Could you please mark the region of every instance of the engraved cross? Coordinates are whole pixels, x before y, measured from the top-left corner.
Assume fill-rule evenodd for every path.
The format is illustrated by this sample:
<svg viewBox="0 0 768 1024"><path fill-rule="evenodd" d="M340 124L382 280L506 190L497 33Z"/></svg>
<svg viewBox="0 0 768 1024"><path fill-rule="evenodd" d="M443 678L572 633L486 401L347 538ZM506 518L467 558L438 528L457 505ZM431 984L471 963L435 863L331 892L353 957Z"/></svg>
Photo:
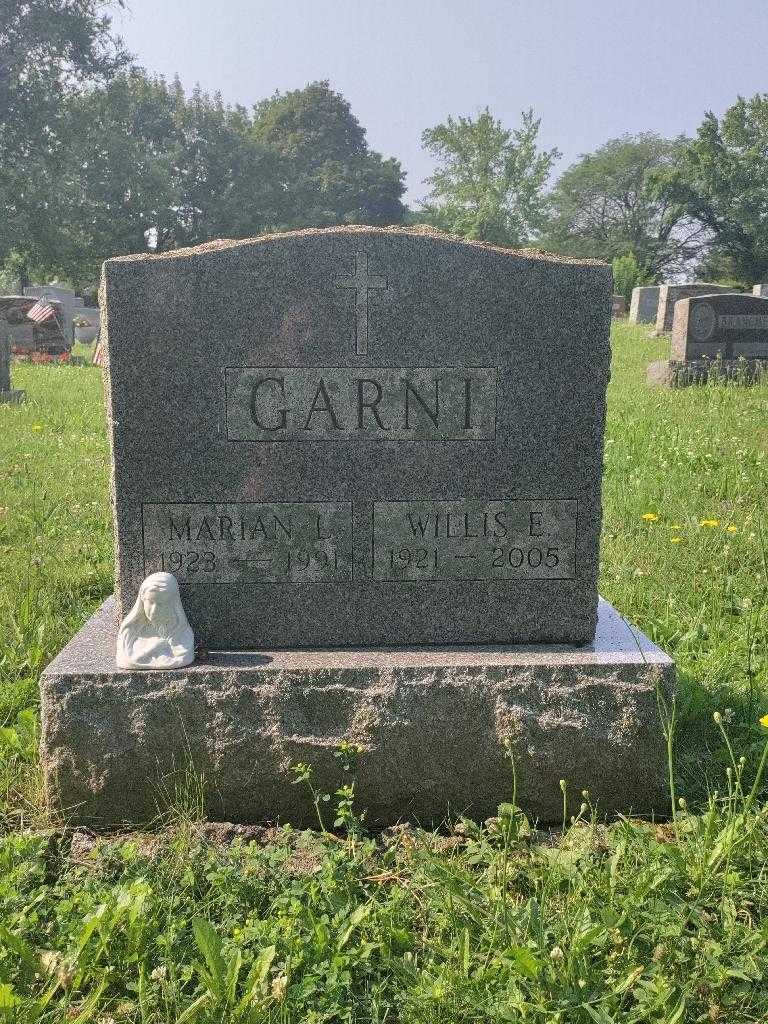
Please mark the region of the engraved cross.
<svg viewBox="0 0 768 1024"><path fill-rule="evenodd" d="M356 290L356 337L355 348L356 354L365 355L368 351L368 292L372 289L384 289L388 287L385 277L368 274L368 255L364 253L355 253L355 272L353 276L337 276L334 282L336 286Z"/></svg>

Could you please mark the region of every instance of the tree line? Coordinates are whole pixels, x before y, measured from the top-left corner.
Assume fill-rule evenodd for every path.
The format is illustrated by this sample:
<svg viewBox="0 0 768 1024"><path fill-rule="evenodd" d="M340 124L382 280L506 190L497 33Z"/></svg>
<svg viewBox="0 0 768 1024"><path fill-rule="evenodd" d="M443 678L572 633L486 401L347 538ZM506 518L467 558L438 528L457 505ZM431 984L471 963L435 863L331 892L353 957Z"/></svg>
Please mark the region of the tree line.
<svg viewBox="0 0 768 1024"><path fill-rule="evenodd" d="M540 121L531 109L522 113L519 127L507 128L486 109L474 117L451 118L423 132L422 142L436 164L425 203L415 211L404 205L405 175L398 161L373 151L348 102L325 81L267 98L248 110L196 89L187 95L178 79L170 83L137 67L112 29L107 4L93 0L0 0L0 282L61 279L82 288L97 281L100 263L108 256L192 245L221 237L246 237L267 231L350 223L387 224L425 222L461 236L515 246L535 246L570 255L600 258L613 262L617 291L683 274L745 286L768 277L768 94L739 100L720 118L708 112L694 138L663 139L652 132L610 140L551 180L560 152L539 145Z"/></svg>

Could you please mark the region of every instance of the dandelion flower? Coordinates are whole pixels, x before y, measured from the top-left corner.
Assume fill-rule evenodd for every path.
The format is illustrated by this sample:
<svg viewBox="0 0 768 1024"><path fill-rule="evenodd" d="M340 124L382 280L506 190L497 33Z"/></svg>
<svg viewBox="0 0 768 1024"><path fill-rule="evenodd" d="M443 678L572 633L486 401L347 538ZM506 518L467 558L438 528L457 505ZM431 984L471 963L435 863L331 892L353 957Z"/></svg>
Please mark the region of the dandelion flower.
<svg viewBox="0 0 768 1024"><path fill-rule="evenodd" d="M719 525L719 519L704 519L699 522L699 526L706 527L715 527Z"/></svg>
<svg viewBox="0 0 768 1024"><path fill-rule="evenodd" d="M656 513L650 512L646 512L640 517L645 521L649 522L653 522L657 521L659 517Z"/></svg>
<svg viewBox="0 0 768 1024"><path fill-rule="evenodd" d="M732 534L736 532L737 532L737 528L734 524L730 524L726 529L727 532Z"/></svg>
<svg viewBox="0 0 768 1024"><path fill-rule="evenodd" d="M682 527L678 524L674 524L669 528L673 531L678 531L682 529Z"/></svg>
<svg viewBox="0 0 768 1024"><path fill-rule="evenodd" d="M676 544L676 543L680 543L681 539L681 537L677 536L675 536L671 538L671 543Z"/></svg>
<svg viewBox="0 0 768 1024"><path fill-rule="evenodd" d="M763 727L768 728L768 714L766 714L759 719L759 722Z"/></svg>

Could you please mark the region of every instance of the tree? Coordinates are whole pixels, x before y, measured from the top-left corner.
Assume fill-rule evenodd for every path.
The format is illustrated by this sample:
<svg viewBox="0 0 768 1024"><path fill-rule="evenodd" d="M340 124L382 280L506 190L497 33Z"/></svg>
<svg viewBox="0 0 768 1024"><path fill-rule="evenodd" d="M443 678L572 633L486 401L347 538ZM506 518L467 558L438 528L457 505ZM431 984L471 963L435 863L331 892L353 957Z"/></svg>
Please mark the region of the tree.
<svg viewBox="0 0 768 1024"><path fill-rule="evenodd" d="M140 68L133 68L106 84L69 101L69 127L77 142L61 187L71 190L74 215L67 229L71 243L66 255L70 275L84 280L96 277L101 261L109 256L197 244L219 237L242 237L259 233L277 224L282 196L277 156L253 140L246 111L226 107L219 96L211 98L196 88L188 99L178 79L169 87L162 78L149 78Z"/></svg>
<svg viewBox="0 0 768 1024"><path fill-rule="evenodd" d="M107 81L129 60L119 39L112 34L110 20L106 12L111 4L95 0L0 0L0 261L13 254L23 285L32 265L49 263L49 257L66 245L66 235L62 228L64 195L59 182L70 141L65 130L65 99L79 92L90 83Z"/></svg>
<svg viewBox="0 0 768 1024"><path fill-rule="evenodd" d="M540 122L530 109L522 114L522 126L514 131L506 130L487 108L475 119L467 117L449 118L445 122L423 132L421 142L438 163L438 170L427 180L431 188L422 218L450 232L470 238L517 246L534 241L546 221L547 204L544 189L553 164L560 154L557 149L540 151L537 144Z"/></svg>
<svg viewBox="0 0 768 1024"><path fill-rule="evenodd" d="M758 94L748 100L741 96L720 120L711 112L707 113L694 138L683 148L678 161L656 177L659 193L667 194L710 234L709 249L703 265L708 271L746 285L765 280L768 273L768 94Z"/></svg>
<svg viewBox="0 0 768 1024"><path fill-rule="evenodd" d="M644 281L655 281L682 265L699 251L702 233L699 226L686 219L684 205L666 190L657 187L655 174L674 167L684 145L684 139L666 140L650 133L610 140L594 152L584 156L560 176L552 193L552 218L544 241L548 248L569 255L599 258L609 262L627 254L633 254Z"/></svg>
<svg viewBox="0 0 768 1024"><path fill-rule="evenodd" d="M647 282L641 271L634 254L630 253L622 256L615 257L612 262L613 276L613 288L614 294L623 295L629 307L632 290L638 286Z"/></svg>
<svg viewBox="0 0 768 1024"><path fill-rule="evenodd" d="M188 101L177 95L176 111L178 143L176 188L178 197L176 227L158 241L161 246L198 243L219 237L248 237L277 226L283 214L284 194L281 176L282 162L277 152L254 139L248 114L243 107L227 108L218 94L211 98L196 87Z"/></svg>
<svg viewBox="0 0 768 1024"><path fill-rule="evenodd" d="M280 157L284 199L280 220L284 227L320 226L344 223L366 223L383 225L402 222L406 212L400 199L405 191L404 176L398 161L383 158L368 147L365 130L353 115L348 102L325 81L312 83L303 89L276 95L254 106L253 138Z"/></svg>

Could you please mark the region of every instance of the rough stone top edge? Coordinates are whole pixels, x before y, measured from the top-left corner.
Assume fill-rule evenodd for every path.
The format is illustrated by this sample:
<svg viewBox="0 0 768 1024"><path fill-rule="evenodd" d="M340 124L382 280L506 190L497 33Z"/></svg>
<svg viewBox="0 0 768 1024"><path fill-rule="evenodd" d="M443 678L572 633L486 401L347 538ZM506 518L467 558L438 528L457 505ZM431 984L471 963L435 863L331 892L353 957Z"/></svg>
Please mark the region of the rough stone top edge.
<svg viewBox="0 0 768 1024"><path fill-rule="evenodd" d="M607 268L608 264L601 260L566 256L535 248L513 249L482 241L470 240L444 232L426 225L380 227L363 225L349 225L320 228L308 228L286 232L276 232L245 239L218 239L194 247L182 248L159 253L145 253L112 257L103 263L104 268L119 264L151 261L155 262L248 248L272 242L309 237L369 235L384 237L399 236L430 239L452 245L459 245L475 250L507 256L514 259L536 262Z"/></svg>
<svg viewBox="0 0 768 1024"><path fill-rule="evenodd" d="M574 669L585 669L591 666L617 669L623 666L669 671L674 669L674 661L638 629L630 625L609 602L600 597L596 643L577 647L564 644L427 646L380 648L339 648L211 652L204 660L172 673L181 681L210 673L249 671L292 672L323 669L368 669L385 671L400 668L429 670L454 666L457 671L488 668ZM40 683L71 679L168 675L156 672L140 673L118 670L114 663L116 623L115 601L112 595L97 610L43 672Z"/></svg>

